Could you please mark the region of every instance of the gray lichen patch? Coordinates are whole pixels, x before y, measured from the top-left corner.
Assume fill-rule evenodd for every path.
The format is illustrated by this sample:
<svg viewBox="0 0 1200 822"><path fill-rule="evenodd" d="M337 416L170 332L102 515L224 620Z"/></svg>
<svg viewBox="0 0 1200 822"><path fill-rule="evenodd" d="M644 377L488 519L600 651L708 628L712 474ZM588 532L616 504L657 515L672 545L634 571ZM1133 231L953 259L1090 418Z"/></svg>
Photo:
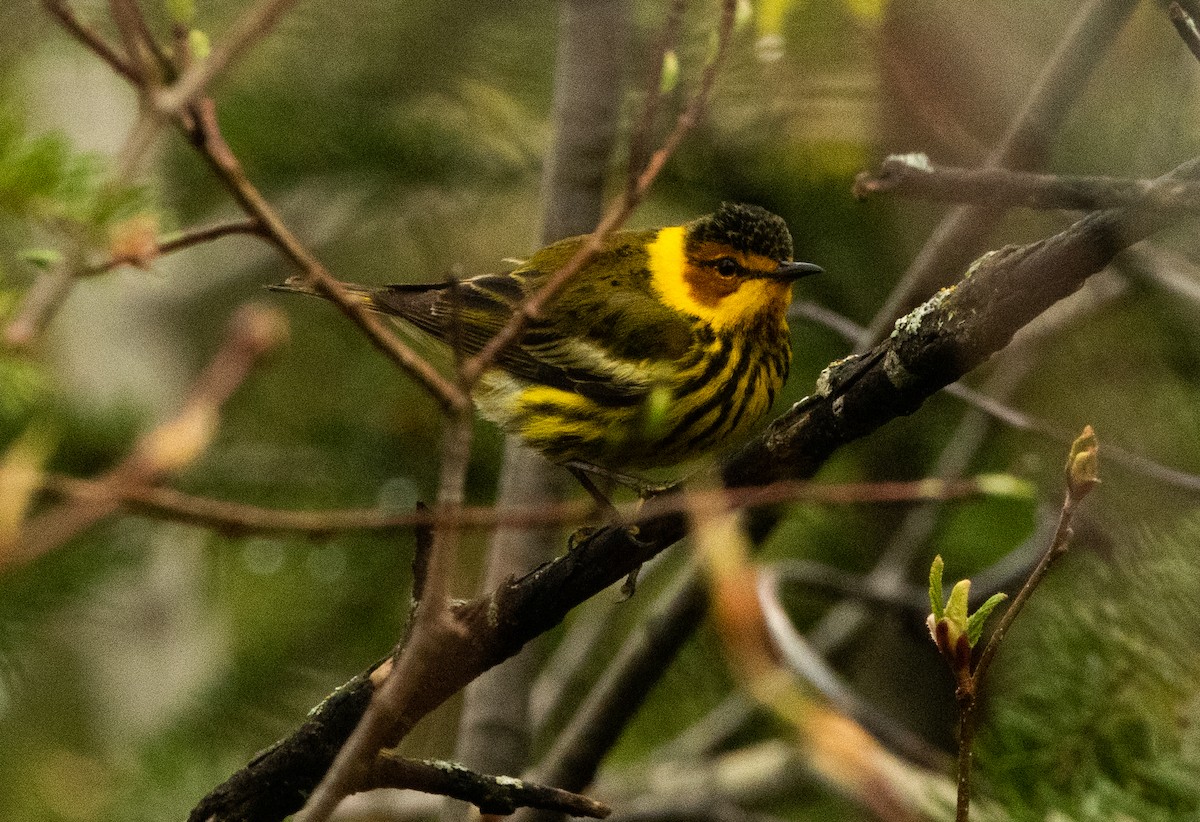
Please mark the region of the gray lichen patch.
<svg viewBox="0 0 1200 822"><path fill-rule="evenodd" d="M903 363L897 350L893 348L886 353L882 365L885 374L891 385L899 390L905 389L915 381L915 376Z"/></svg>
<svg viewBox="0 0 1200 822"><path fill-rule="evenodd" d="M863 356L859 354L852 354L829 364L820 374L816 380L814 396L827 397L836 392L837 388L844 382L845 375L853 372L854 368Z"/></svg>
<svg viewBox="0 0 1200 822"><path fill-rule="evenodd" d="M923 327L930 316L941 311L943 303L955 292L955 286L949 286L940 289L931 298L896 321L891 336L892 340L898 340L903 337L915 335L923 330L930 330ZM939 325L947 319L952 318L952 314L939 320Z"/></svg>

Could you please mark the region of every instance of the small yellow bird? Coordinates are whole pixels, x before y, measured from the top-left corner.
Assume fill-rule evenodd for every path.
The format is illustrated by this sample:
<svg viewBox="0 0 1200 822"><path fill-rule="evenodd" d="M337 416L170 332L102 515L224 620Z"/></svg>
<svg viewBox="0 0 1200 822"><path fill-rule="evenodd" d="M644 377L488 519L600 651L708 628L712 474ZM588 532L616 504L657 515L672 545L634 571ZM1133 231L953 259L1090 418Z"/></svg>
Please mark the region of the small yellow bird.
<svg viewBox="0 0 1200 822"><path fill-rule="evenodd" d="M771 406L789 371L791 349L786 317L793 280L822 271L811 263L793 262L792 238L783 219L757 206L725 203L714 213L681 225L651 230L616 232L481 377L473 396L480 413L555 462L573 466L598 466L611 472L675 465L745 436ZM574 237L549 245L508 273L478 276L455 283L347 287L371 309L407 321L438 340L459 345L467 355L478 352L508 321L517 303L536 291L576 253L585 237ZM309 287L290 280L276 289L313 293Z"/></svg>

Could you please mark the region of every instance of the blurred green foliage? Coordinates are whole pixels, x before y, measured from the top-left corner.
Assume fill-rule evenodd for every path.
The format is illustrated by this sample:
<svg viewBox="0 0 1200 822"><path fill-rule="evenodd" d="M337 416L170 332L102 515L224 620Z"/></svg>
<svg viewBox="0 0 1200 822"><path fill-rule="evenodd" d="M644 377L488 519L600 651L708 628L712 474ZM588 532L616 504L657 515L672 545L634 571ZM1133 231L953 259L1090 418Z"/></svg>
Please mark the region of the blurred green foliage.
<svg viewBox="0 0 1200 822"><path fill-rule="evenodd" d="M1196 546L1200 529L1192 518L1175 527L1126 537L1114 557L1078 556L1031 601L1030 613L1015 622L993 690L995 697L979 755L989 790L1017 820L1041 820L1054 810L1082 822L1127 818L1153 822L1191 818L1200 813L1200 635L1194 629L1200 617L1200 578L1196 574Z"/></svg>
<svg viewBox="0 0 1200 822"><path fill-rule="evenodd" d="M300 720L329 690L389 650L405 621L412 535L348 534L322 540L237 537L128 517L105 524L0 583L0 818L83 821L181 818L201 795ZM214 88L224 134L252 178L338 277L357 282L412 282L494 270L534 249L542 171L551 133L556 4L533 0L460 6L427 2L361 6L301 3ZM683 221L728 200L754 201L786 217L800 257L821 263L829 275L805 281L797 293L865 324L945 208L941 204L851 199L852 176L886 153L923 149L940 162L977 163L1017 108L1075 11L1076 3L987 2L969 12L947 0L879 3L753 3L783 47L765 61L753 25L738 34L710 109L631 221L636 227ZM249 300L275 300L292 318L291 343L230 400L215 444L172 484L198 494L281 508L407 507L434 494L440 425L436 408L325 304L262 293L291 270L252 238L233 237L157 261L153 273L118 271L81 283L33 353L0 352L0 450L36 420L51 421L59 438L51 469L90 477L120 461L140 433L169 416L217 344L232 307ZM986 791L1018 815L1102 819L1110 809L1151 821L1196 813L1195 555L1186 529L1130 539L1136 524L1172 522L1195 507L1195 496L1105 461L1105 486L1086 504L1076 562L1064 565L1019 621L998 661L981 765ZM236 209L187 145L168 132L139 185L113 180L113 157L137 111L134 96L26 0L0 6L0 322L14 314L26 286L56 254L101 259L113 222L149 208L166 229L236 217ZM1011 402L1070 431L1090 421L1107 441L1186 471L1200 472L1200 335L1194 308L1135 270L1122 297L1024 352L1035 363ZM1146 4L1100 67L1051 151L1054 170L1152 176L1197 152L1195 66L1153 4ZM953 723L952 689L918 618L879 614L833 658L849 681L880 708L949 748ZM799 506L790 509L763 556L811 558L866 573L905 521L906 506ZM623 739L614 762L631 767L722 701L732 686L714 636L705 631L690 644ZM917 585L937 552L954 578L976 574L1031 536L1042 512L1034 502L990 499L945 506L912 565ZM821 475L830 482L920 478L933 469L965 411L959 402L943 397L835 455ZM1036 483L1043 506L1058 504L1065 447L1031 433L992 426L968 470L1012 472ZM637 3L614 185L619 185L662 5ZM605 633L581 680L595 675L655 598L654 576L627 605L592 604L551 639L573 642L578 619L605 619ZM849 350L835 333L795 320L793 377L779 409L805 395L822 367ZM690 4L668 114L683 105L710 46L711 7ZM472 456L468 498L483 504L493 498L501 438L481 423ZM424 722L407 744L422 756L451 753L455 705ZM817 789L774 811L796 819L852 818L855 811ZM1045 236L1062 216L1014 213L994 238L997 244ZM217 43L245 2L196 2L194 24ZM485 538L468 535L457 590L474 590ZM821 594L787 603L801 628L814 627L832 600ZM762 718L734 736L741 743L781 732ZM111 39L103 2L78 6ZM188 9L147 5L156 26ZM1174 243L1194 255L1192 237Z"/></svg>

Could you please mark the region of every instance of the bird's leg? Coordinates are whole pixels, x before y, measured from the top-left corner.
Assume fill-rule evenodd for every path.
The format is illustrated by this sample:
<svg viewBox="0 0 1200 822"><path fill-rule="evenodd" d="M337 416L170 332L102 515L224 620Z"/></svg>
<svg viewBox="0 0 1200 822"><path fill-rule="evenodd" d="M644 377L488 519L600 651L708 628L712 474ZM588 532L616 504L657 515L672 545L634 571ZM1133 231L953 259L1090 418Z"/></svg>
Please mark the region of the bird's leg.
<svg viewBox="0 0 1200 822"><path fill-rule="evenodd" d="M615 506L609 498L596 484L587 473L587 469L582 467L588 463L577 463L573 461L564 464L568 471L573 475L588 494L609 519L616 520L620 519L619 513Z"/></svg>
<svg viewBox="0 0 1200 822"><path fill-rule="evenodd" d="M680 481L674 481L663 483L656 483L641 477L612 470L594 464L579 460L571 460L562 464L583 484L586 490L588 485L583 478L584 474L589 474L604 477L618 484L631 489L637 493L640 499L646 500L671 490L678 485Z"/></svg>
<svg viewBox="0 0 1200 822"><path fill-rule="evenodd" d="M644 548L647 544L637 538L638 526L625 523L619 511L609 498L593 481L590 474L608 477L620 483L619 477L634 479L585 462L573 460L563 464L577 480L613 524L623 529L630 540ZM623 601L632 597L636 590L637 579L641 566L639 565L629 573L621 589ZM572 536L571 545L575 544L579 532Z"/></svg>

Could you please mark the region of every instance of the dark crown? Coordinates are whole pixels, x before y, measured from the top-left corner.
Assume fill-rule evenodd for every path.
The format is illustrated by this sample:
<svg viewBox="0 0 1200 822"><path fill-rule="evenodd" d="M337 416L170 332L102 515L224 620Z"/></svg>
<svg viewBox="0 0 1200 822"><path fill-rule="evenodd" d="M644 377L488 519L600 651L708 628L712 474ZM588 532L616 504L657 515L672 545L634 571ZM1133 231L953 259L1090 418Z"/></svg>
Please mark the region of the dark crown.
<svg viewBox="0 0 1200 822"><path fill-rule="evenodd" d="M791 261L793 253L793 242L786 224L782 218L758 206L746 204L722 203L717 211L690 223L688 227L688 245L708 241L726 244L739 251L757 254L779 261Z"/></svg>

